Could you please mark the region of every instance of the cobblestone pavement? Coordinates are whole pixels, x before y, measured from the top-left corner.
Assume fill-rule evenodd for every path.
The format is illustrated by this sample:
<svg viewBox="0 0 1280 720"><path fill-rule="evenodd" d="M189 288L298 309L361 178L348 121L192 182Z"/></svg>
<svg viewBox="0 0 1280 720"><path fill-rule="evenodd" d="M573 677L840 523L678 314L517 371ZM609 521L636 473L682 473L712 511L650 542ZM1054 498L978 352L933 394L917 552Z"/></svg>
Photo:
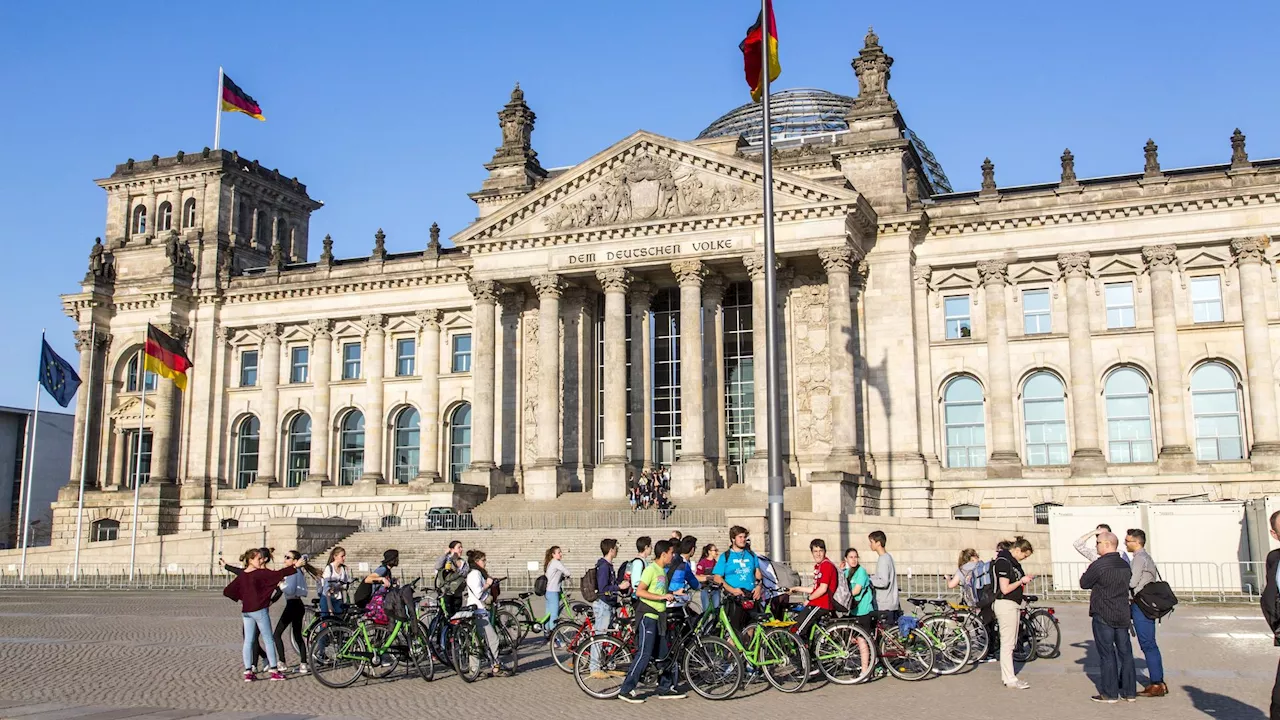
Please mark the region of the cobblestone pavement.
<svg viewBox="0 0 1280 720"><path fill-rule="evenodd" d="M1159 630L1171 695L1166 698L1105 707L1088 702L1095 689L1084 671L1097 672L1085 606L1058 605L1064 635L1062 658L1032 662L1019 672L1033 687L1022 693L1003 689L995 664L983 665L964 675L910 684L889 679L857 687L821 686L790 697L755 685L743 696L719 704L696 699L635 707L588 699L542 650L527 645L516 677L484 680L469 686L451 674L439 673L433 684L399 673L389 680L363 682L344 690L327 690L311 677L247 685L240 680L240 621L234 605L213 593L2 591L0 601L0 718L110 720L129 718L153 720L248 720L252 718L457 718L462 704L467 717L582 718L606 708L611 716L639 718L657 712L699 716L792 717L855 708L860 717L1033 718L1092 719L1112 714L1126 718L1264 720L1278 655L1256 606L1183 605ZM1138 658L1140 679L1146 665Z"/></svg>

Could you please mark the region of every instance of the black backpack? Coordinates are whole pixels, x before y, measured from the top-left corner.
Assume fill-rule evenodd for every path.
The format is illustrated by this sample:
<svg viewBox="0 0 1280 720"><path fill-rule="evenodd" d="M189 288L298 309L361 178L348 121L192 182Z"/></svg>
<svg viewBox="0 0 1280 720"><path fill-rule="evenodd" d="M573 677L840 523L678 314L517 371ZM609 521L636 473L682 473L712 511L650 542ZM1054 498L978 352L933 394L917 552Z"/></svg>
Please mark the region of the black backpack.
<svg viewBox="0 0 1280 720"><path fill-rule="evenodd" d="M580 580L580 591L585 602L595 602L599 597L599 591L597 585L597 566L593 566L584 572Z"/></svg>
<svg viewBox="0 0 1280 720"><path fill-rule="evenodd" d="M546 575L542 574L535 579L533 587L534 593L537 596L541 597L546 595L549 582Z"/></svg>

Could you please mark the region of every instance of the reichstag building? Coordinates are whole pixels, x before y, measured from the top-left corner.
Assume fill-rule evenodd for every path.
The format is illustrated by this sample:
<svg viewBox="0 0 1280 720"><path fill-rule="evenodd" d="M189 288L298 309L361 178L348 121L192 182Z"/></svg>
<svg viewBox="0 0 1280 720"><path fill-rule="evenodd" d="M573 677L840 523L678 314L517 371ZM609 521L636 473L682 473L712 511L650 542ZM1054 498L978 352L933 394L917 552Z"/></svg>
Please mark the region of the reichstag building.
<svg viewBox="0 0 1280 720"><path fill-rule="evenodd" d="M765 306L760 111L753 105L736 108L687 141L637 131L570 169L545 170L534 149L535 116L518 85L498 114L501 141L473 198L479 219L442 242L436 226L419 252L388 253L380 230L366 256L337 258L327 235L317 244L308 229L317 203L299 181L225 149L126 162L103 180L107 223L80 290L62 299L79 328L80 369L94 391L79 393L71 479L55 510L55 544L73 540L76 492L84 459L91 538L127 537L136 467L141 459L143 536L251 525L279 516L420 517L430 506L468 509L498 494L521 494L531 509L552 508L567 495L617 508L636 469L670 465L676 502L743 484L765 501L764 317L779 313L783 409L782 448L792 492L838 482L841 512L1032 521L1053 505L1255 497L1280 490L1275 341L1280 293L1269 237L1280 228L1280 161L1250 161L1243 133L1221 136L1222 164L1185 169L1164 169L1151 142L1129 175L1077 178L1069 149L1051 181L1001 188L993 162L982 163L980 190L955 192L938 161L906 124L890 88L892 59L872 32L853 62L857 97L816 90L787 90L774 96L778 305ZM194 364L186 393L143 372L140 353L149 321L183 341Z"/></svg>

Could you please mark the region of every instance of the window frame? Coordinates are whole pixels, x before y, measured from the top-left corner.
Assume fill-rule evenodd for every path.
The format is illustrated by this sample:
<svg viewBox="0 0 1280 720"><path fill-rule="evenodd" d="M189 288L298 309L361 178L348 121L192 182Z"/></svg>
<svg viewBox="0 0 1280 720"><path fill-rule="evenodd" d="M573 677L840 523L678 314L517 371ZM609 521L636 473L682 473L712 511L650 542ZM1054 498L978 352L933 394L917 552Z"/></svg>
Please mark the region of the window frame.
<svg viewBox="0 0 1280 720"><path fill-rule="evenodd" d="M1222 277L1218 274L1196 275L1190 278L1189 290L1192 306L1192 318L1194 324L1205 324L1225 321ZM1208 285L1208 281L1212 281L1216 294L1215 298L1207 300L1197 300L1195 296L1196 287ZM1202 320L1199 311L1203 308L1207 311L1216 310L1216 317L1208 317ZM1207 313L1213 315L1212 311Z"/></svg>
<svg viewBox="0 0 1280 720"><path fill-rule="evenodd" d="M972 296L968 293L949 295L943 295L943 315L944 337L947 340L968 339L972 338ZM965 315L951 315L948 301L963 299L965 304ZM956 333L952 335L952 322L956 323Z"/></svg>
<svg viewBox="0 0 1280 720"><path fill-rule="evenodd" d="M422 431L421 414L414 406L406 406L397 413L392 428L392 484L407 484L418 475L421 465L421 435ZM406 425L406 420L411 414L414 419L412 427ZM401 458L402 451L405 456L403 462Z"/></svg>
<svg viewBox="0 0 1280 720"><path fill-rule="evenodd" d="M157 210L156 227L157 232L164 232L172 229L173 207L169 201L164 201L159 206Z"/></svg>
<svg viewBox="0 0 1280 720"><path fill-rule="evenodd" d="M1052 333L1052 296L1049 288L1031 288L1022 290L1021 302L1023 307L1024 335L1040 335ZM1033 313L1028 308L1028 297L1044 298L1046 306L1043 310L1037 310ZM1030 329L1030 325L1033 318L1035 319L1035 330Z"/></svg>
<svg viewBox="0 0 1280 720"><path fill-rule="evenodd" d="M310 349L308 345L297 345L289 348L290 364L290 384L304 384L309 382L309 371ZM299 362L299 353L303 357Z"/></svg>
<svg viewBox="0 0 1280 720"><path fill-rule="evenodd" d="M1151 384L1146 375L1132 366L1121 366L1110 371L1104 380L1103 387L1104 415L1106 426L1106 447L1108 463L1116 464L1138 464L1155 462L1154 421L1151 404ZM1145 402L1146 410L1145 416L1129 415L1112 416L1111 400L1136 399L1140 397ZM1125 423L1132 423L1136 421L1145 421L1147 438L1112 439L1112 424ZM1111 383L1122 374L1135 374L1143 384L1143 392L1128 392L1112 394L1110 390ZM1135 460L1134 447L1146 444L1146 459ZM1128 459L1118 459L1114 446L1123 445Z"/></svg>
<svg viewBox="0 0 1280 720"><path fill-rule="evenodd" d="M1192 371L1190 389L1193 417L1193 428L1195 443L1195 454L1198 462L1234 462L1248 459L1244 427L1244 411L1241 387L1241 376L1229 365L1221 361L1213 360L1199 365ZM1206 368L1212 366L1222 368L1233 380L1231 388L1196 388L1196 376ZM1214 395L1227 395L1229 392L1232 396L1234 404L1234 411L1230 413L1222 412L1202 412L1198 406L1198 398ZM1217 434L1202 437L1200 429L1202 419L1214 419L1234 417L1235 435L1225 435ZM1224 438L1236 440L1239 457L1223 457L1222 442ZM1215 457L1203 457L1201 451L1204 442L1213 442Z"/></svg>
<svg viewBox="0 0 1280 720"><path fill-rule="evenodd" d="M451 335L450 342L451 354L450 373L471 373L473 358L472 332L459 332ZM459 344L464 338L467 346L465 350L459 350Z"/></svg>
<svg viewBox="0 0 1280 720"><path fill-rule="evenodd" d="M963 374L949 379L943 388L942 397L943 442L945 467L952 469L978 468L987 466L985 399L985 388L973 375ZM971 407L975 405L978 407L982 419L979 423L967 422L950 422L947 411L953 407ZM979 401L965 400L948 400L948 393L961 381L972 382L978 389L980 396ZM972 441L972 430L976 427L982 431L982 445L969 443L953 446L950 441L951 432L953 428L966 430L969 434L969 440ZM965 464L961 465L952 464L952 449L963 450L965 454ZM979 451L980 462L973 463L975 449Z"/></svg>
<svg viewBox="0 0 1280 720"><path fill-rule="evenodd" d="M396 362L395 377L411 377L416 375L416 361L417 343L415 337L403 337L395 339ZM404 347L407 343L410 351L405 355Z"/></svg>
<svg viewBox="0 0 1280 720"><path fill-rule="evenodd" d="M977 522L981 521L981 506L968 503L961 503L951 507L950 512L952 520L956 521L973 522Z"/></svg>
<svg viewBox="0 0 1280 720"><path fill-rule="evenodd" d="M361 342L346 342L341 345L342 372L341 377L342 380L361 380L362 372L363 349ZM355 348L355 358L349 358L347 352L351 348Z"/></svg>
<svg viewBox="0 0 1280 720"><path fill-rule="evenodd" d="M149 484L151 472L154 443L154 434L150 428L141 431L141 441L138 440L139 434L138 428L125 428L125 464L122 486L129 489L134 489L135 475L140 475L139 482L143 485ZM138 472L138 455L141 451L141 473Z"/></svg>
<svg viewBox="0 0 1280 720"><path fill-rule="evenodd" d="M125 392L130 393L138 393L144 385L147 392L154 392L158 387L158 376L154 373L145 369L144 349L139 349L131 358L126 365Z"/></svg>
<svg viewBox="0 0 1280 720"><path fill-rule="evenodd" d="M145 235L147 231L147 209L145 204L139 204L134 208L130 222L130 226L132 230L132 234L139 235Z"/></svg>
<svg viewBox="0 0 1280 720"><path fill-rule="evenodd" d="M1042 369L1030 373L1022 384L1022 414L1024 459L1023 464L1030 467L1062 467L1070 464L1070 429L1068 424L1066 383L1055 373ZM1054 397L1028 397L1027 389L1031 382L1041 374L1053 379L1061 390L1061 395ZM1028 405L1047 405L1051 403L1061 403L1062 411L1060 420L1029 420ZM1031 427L1044 428L1061 425L1063 442L1031 441ZM1033 462L1032 447L1044 447L1044 462ZM1060 446L1062 450L1061 462L1053 462L1055 449Z"/></svg>
<svg viewBox="0 0 1280 720"><path fill-rule="evenodd" d="M118 520L111 518L101 518L91 523L89 542L109 542L119 540L119 533L121 524ZM103 537L109 533L110 537Z"/></svg>
<svg viewBox="0 0 1280 720"><path fill-rule="evenodd" d="M262 422L254 415L247 415L237 423L235 434L235 466L234 485L235 489L246 489L251 485L255 483L260 474ZM254 423L256 432L248 435L247 428ZM246 467L246 460L252 458L252 468ZM248 447L252 442L252 449Z"/></svg>
<svg viewBox="0 0 1280 720"><path fill-rule="evenodd" d="M453 408L448 415L448 474L447 478L449 482L458 483L462 482L462 473L466 471L471 461L472 429L472 421L471 417L472 407L470 403L463 402ZM467 415L465 424L458 424L459 414L465 409ZM465 432L465 443L460 436Z"/></svg>
<svg viewBox="0 0 1280 720"><path fill-rule="evenodd" d="M1061 507L1061 503L1049 502L1043 502L1033 506L1033 518L1034 524L1041 525L1049 525L1049 510L1053 507Z"/></svg>
<svg viewBox="0 0 1280 720"><path fill-rule="evenodd" d="M182 209L182 229L195 228L198 217L196 199L192 197L183 202Z"/></svg>
<svg viewBox="0 0 1280 720"><path fill-rule="evenodd" d="M285 467L286 472L285 487L296 487L306 480L310 473L310 455L313 439L314 423L307 412L299 412L289 419L285 436L286 442L285 449L286 462ZM304 419L307 423L305 432L298 429L298 423ZM305 447L301 446L305 438Z"/></svg>
<svg viewBox="0 0 1280 720"><path fill-rule="evenodd" d="M363 412L358 409L350 409L343 415L338 427L338 451L339 455L338 472L338 483L341 487L354 485L365 473L365 454L366 420ZM358 422L349 427L352 418L358 418Z"/></svg>
<svg viewBox="0 0 1280 720"><path fill-rule="evenodd" d="M1107 329L1128 329L1136 327L1136 315L1135 284L1133 280L1104 283L1103 294ZM1112 288L1128 288L1128 305L1112 305L1107 291ZM1113 311L1120 313L1120 318L1122 322L1125 318L1124 312L1128 313L1128 324L1113 324L1112 319Z"/></svg>
<svg viewBox="0 0 1280 720"><path fill-rule="evenodd" d="M240 382L239 387L257 387L259 379L260 356L257 348L249 350L242 350L240 353ZM246 363L246 358L251 355L253 362L251 366ZM250 372L252 373L251 379L246 375Z"/></svg>

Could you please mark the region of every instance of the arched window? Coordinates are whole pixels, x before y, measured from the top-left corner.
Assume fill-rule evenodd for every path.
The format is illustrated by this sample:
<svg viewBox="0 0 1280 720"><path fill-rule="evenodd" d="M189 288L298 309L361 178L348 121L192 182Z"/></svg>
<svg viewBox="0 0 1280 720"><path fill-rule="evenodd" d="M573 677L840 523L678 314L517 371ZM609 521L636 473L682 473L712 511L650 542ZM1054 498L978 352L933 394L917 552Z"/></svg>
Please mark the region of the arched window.
<svg viewBox="0 0 1280 720"><path fill-rule="evenodd" d="M234 518L225 518L220 521L219 525L222 530L238 529L239 525L240 525L238 520Z"/></svg>
<svg viewBox="0 0 1280 720"><path fill-rule="evenodd" d="M380 526L382 529L397 528L401 527L401 518L398 516L385 516L380 519Z"/></svg>
<svg viewBox="0 0 1280 720"><path fill-rule="evenodd" d="M173 206L167 201L160 204L157 213L157 231L169 231L172 227Z"/></svg>
<svg viewBox="0 0 1280 720"><path fill-rule="evenodd" d="M401 411L396 418L393 436L393 481L397 483L407 483L418 475L420 444L420 416L416 409L409 407Z"/></svg>
<svg viewBox="0 0 1280 720"><path fill-rule="evenodd" d="M1107 415L1109 461L1113 463L1146 463L1154 461L1149 386L1145 377L1134 368L1120 368L1108 375L1104 391Z"/></svg>
<svg viewBox="0 0 1280 720"><path fill-rule="evenodd" d="M952 507L952 516L954 520L969 521L980 521L980 507L970 504L960 504Z"/></svg>
<svg viewBox="0 0 1280 720"><path fill-rule="evenodd" d="M1196 454L1199 461L1239 460L1244 458L1237 377L1234 372L1222 363L1210 362L1198 367L1192 375L1191 388L1196 436Z"/></svg>
<svg viewBox="0 0 1280 720"><path fill-rule="evenodd" d="M134 234L146 234L147 212L145 205L140 205L135 208L133 215L132 226Z"/></svg>
<svg viewBox="0 0 1280 720"><path fill-rule="evenodd" d="M456 408L451 414L449 424L449 473L448 478L450 482L460 482L462 473L469 466L471 458L471 404L464 403Z"/></svg>
<svg viewBox="0 0 1280 720"><path fill-rule="evenodd" d="M986 461L983 389L973 377L961 376L950 381L945 388L943 406L947 468L985 467Z"/></svg>
<svg viewBox="0 0 1280 720"><path fill-rule="evenodd" d="M127 392L139 392L144 384L148 392L153 391L157 388L157 376L151 372L142 370L145 366L143 351L140 350L132 356L127 366L125 382Z"/></svg>
<svg viewBox="0 0 1280 720"><path fill-rule="evenodd" d="M1067 439L1065 393L1062 382L1053 374L1046 372L1037 372L1026 381L1023 391L1023 407L1027 465L1065 465L1069 463Z"/></svg>
<svg viewBox="0 0 1280 720"><path fill-rule="evenodd" d="M352 485L364 474L364 437L365 423L363 415L359 410L352 410L343 419L340 427L339 438L339 484L344 485Z"/></svg>
<svg viewBox="0 0 1280 720"><path fill-rule="evenodd" d="M286 486L291 487L298 487L307 477L310 470L310 457L312 424L309 415L305 413L299 413L290 421L287 434Z"/></svg>
<svg viewBox="0 0 1280 720"><path fill-rule="evenodd" d="M258 473L258 462L260 431L260 422L255 416L249 416L239 423L237 431L236 454L236 488L243 489L256 481Z"/></svg>
<svg viewBox="0 0 1280 720"><path fill-rule="evenodd" d="M183 213L182 228L191 228L196 226L196 198L189 198L183 205Z"/></svg>
<svg viewBox="0 0 1280 720"><path fill-rule="evenodd" d="M101 519L91 523L90 542L109 541L113 541L118 539L120 524L117 520L111 519Z"/></svg>

